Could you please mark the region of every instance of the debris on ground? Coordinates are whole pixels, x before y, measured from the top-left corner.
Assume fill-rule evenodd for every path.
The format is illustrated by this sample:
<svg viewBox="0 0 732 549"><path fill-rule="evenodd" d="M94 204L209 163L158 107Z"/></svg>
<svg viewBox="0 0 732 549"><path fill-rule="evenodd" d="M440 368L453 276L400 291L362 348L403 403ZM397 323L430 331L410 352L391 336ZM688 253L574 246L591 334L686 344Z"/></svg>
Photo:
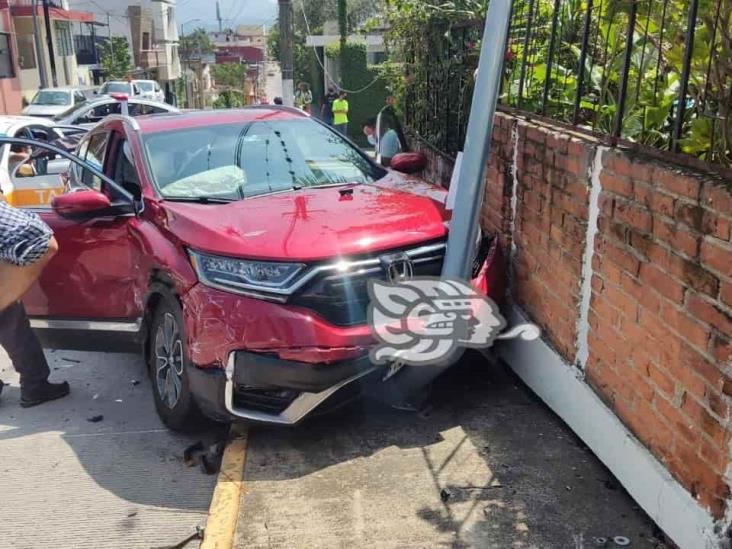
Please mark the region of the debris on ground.
<svg viewBox="0 0 732 549"><path fill-rule="evenodd" d="M205 531L204 527L198 525L195 532L189 536L178 543L170 546L161 546L152 549L182 549L192 541L197 540L203 540Z"/></svg>
<svg viewBox="0 0 732 549"><path fill-rule="evenodd" d="M92 396L92 400L97 400L99 398L99 394L97 393Z"/></svg>
<svg viewBox="0 0 732 549"><path fill-rule="evenodd" d="M60 357L62 361L63 360L72 363L79 364L82 362L79 360L66 357Z"/></svg>
<svg viewBox="0 0 732 549"><path fill-rule="evenodd" d="M97 415L87 418L87 420L88 422L95 423L101 422L104 418L104 416L100 414L101 415Z"/></svg>
<svg viewBox="0 0 732 549"><path fill-rule="evenodd" d="M613 539L614 544L618 546L626 546L630 545L630 540L628 537L624 536L614 536Z"/></svg>
<svg viewBox="0 0 732 549"><path fill-rule="evenodd" d="M129 518L135 517L138 513L137 511L133 511L127 514L128 519Z"/></svg>
<svg viewBox="0 0 732 549"><path fill-rule="evenodd" d="M443 488L440 493L440 498L442 502L447 502L450 498L452 495L451 491L445 488Z"/></svg>
<svg viewBox="0 0 732 549"><path fill-rule="evenodd" d="M603 537L595 537L593 541L594 541L594 545L598 547L606 547L608 540L607 538Z"/></svg>
<svg viewBox="0 0 732 549"><path fill-rule="evenodd" d="M193 467L196 463L196 459L197 455L203 452L204 449L203 444L200 440L190 445L183 451L183 458L184 464L188 467Z"/></svg>
<svg viewBox="0 0 732 549"><path fill-rule="evenodd" d="M134 386L136 386L140 384L140 381L136 379L133 379L129 382Z"/></svg>
<svg viewBox="0 0 732 549"><path fill-rule="evenodd" d="M454 486L453 488L464 490L487 490L494 489L503 488L503 484L498 483L485 486L476 486L472 485L458 486Z"/></svg>

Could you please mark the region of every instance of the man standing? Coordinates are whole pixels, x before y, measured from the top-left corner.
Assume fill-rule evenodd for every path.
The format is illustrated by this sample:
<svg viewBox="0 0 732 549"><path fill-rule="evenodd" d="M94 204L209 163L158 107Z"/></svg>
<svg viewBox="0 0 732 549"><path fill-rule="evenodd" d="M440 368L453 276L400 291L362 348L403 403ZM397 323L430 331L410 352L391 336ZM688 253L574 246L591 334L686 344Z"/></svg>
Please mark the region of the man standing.
<svg viewBox="0 0 732 549"><path fill-rule="evenodd" d="M336 130L340 132L343 136L348 136L348 118L349 104L347 100L347 95L345 91L341 91L338 96L338 97L333 103L333 124Z"/></svg>
<svg viewBox="0 0 732 549"><path fill-rule="evenodd" d="M336 93L334 88L332 86L328 88L327 93L324 98L321 108L321 119L329 125L333 126L333 103L338 97Z"/></svg>
<svg viewBox="0 0 732 549"><path fill-rule="evenodd" d="M8 354L15 369L20 374L21 396L21 407L31 407L69 394L69 383L48 383L50 371L39 341L31 330L30 323L20 299L38 278L45 266L59 248L50 228L35 214L10 207L0 192L0 344ZM3 386L0 380L0 393Z"/></svg>

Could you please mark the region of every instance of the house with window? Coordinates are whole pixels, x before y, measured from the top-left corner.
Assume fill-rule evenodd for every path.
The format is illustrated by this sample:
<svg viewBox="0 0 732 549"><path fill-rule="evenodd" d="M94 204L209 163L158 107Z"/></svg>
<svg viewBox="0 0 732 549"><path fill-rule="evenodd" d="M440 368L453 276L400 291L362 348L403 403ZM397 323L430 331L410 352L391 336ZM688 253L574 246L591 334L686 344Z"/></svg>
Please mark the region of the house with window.
<svg viewBox="0 0 732 549"><path fill-rule="evenodd" d="M47 86L75 86L85 83L80 82L72 32L72 25L94 22L94 14L86 11L69 9L67 1L53 3L48 10L49 19L47 25L41 3L36 8L36 20L42 46L38 52L34 39L33 18L33 8L31 0L5 0L9 14L13 37L10 44L10 49L15 52L14 58L17 63L17 72L22 98L29 102L41 85L41 71L45 68ZM47 38L50 29L50 44ZM43 62L38 61L41 54Z"/></svg>

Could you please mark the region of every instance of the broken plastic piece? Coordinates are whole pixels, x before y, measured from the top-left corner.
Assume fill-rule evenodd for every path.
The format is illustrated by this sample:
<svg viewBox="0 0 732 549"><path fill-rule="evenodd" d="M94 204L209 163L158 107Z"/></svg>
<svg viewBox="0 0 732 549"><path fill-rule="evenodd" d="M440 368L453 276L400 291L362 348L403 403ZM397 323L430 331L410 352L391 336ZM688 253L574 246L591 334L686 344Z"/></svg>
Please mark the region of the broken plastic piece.
<svg viewBox="0 0 732 549"><path fill-rule="evenodd" d="M440 498L442 502L447 502L450 498L452 495L451 491L445 488L443 488L440 493Z"/></svg>
<svg viewBox="0 0 732 549"><path fill-rule="evenodd" d="M101 422L104 418L104 416L100 414L101 415L97 415L87 418L87 421L90 422L94 423Z"/></svg>

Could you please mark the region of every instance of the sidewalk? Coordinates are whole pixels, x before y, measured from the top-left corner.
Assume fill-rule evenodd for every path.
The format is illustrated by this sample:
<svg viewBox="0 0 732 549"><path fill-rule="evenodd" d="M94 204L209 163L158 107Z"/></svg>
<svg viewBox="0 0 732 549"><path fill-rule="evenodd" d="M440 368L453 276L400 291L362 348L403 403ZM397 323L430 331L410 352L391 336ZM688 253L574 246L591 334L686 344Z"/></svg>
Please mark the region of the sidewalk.
<svg viewBox="0 0 732 549"><path fill-rule="evenodd" d="M236 547L473 547L503 549L510 547L573 548L595 547L595 537L627 536L633 547L649 547L654 527L607 471L558 418L500 366L490 366L473 353L463 360L462 367L445 378L432 400L433 408L423 415L404 415L371 406L356 406L335 415L319 418L295 429L251 428Z"/></svg>

